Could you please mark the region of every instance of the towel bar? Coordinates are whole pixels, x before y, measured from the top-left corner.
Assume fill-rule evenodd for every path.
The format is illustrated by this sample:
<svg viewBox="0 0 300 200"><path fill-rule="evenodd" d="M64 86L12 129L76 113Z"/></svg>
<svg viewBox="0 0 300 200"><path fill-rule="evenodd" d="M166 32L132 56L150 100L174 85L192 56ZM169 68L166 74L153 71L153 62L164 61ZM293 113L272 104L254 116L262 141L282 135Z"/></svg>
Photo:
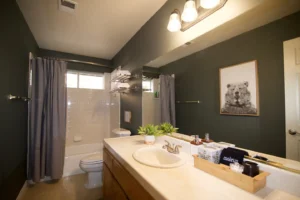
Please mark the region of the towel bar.
<svg viewBox="0 0 300 200"><path fill-rule="evenodd" d="M188 104L199 104L202 102L198 100L196 101L176 101L176 103L181 104L183 103Z"/></svg>
<svg viewBox="0 0 300 200"><path fill-rule="evenodd" d="M16 96L9 94L8 96L7 94L7 99L10 100L21 100L27 102L31 100L30 98L26 97Z"/></svg>

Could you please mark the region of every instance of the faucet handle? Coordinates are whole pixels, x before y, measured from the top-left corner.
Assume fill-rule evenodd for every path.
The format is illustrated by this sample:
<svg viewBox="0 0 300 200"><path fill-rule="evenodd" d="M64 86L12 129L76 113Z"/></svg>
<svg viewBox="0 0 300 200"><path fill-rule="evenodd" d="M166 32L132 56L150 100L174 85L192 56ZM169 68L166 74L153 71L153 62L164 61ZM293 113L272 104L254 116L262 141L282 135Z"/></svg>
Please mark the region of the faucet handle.
<svg viewBox="0 0 300 200"><path fill-rule="evenodd" d="M170 143L166 140L164 141L168 144L163 145L162 148L165 149L168 147L170 147Z"/></svg>

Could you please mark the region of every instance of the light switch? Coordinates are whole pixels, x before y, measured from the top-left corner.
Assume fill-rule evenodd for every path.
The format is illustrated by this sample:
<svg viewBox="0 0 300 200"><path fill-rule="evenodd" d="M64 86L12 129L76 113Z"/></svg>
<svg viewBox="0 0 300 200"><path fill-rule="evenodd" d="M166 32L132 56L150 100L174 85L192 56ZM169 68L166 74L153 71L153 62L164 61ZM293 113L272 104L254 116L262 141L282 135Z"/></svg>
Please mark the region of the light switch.
<svg viewBox="0 0 300 200"><path fill-rule="evenodd" d="M125 111L124 117L124 121L128 123L131 123L131 111Z"/></svg>

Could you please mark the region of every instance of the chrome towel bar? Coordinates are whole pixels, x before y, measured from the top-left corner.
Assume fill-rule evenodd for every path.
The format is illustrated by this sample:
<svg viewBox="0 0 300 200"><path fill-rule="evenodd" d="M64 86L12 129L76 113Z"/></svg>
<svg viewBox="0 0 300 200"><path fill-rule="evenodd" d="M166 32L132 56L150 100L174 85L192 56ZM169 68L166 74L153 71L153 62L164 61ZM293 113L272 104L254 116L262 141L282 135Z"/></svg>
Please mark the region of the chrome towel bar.
<svg viewBox="0 0 300 200"><path fill-rule="evenodd" d="M7 99L10 100L21 100L27 102L31 100L30 98L26 97L16 96L9 94L8 96L7 94Z"/></svg>
<svg viewBox="0 0 300 200"><path fill-rule="evenodd" d="M198 100L196 101L176 101L176 103L181 104L199 104L202 102Z"/></svg>

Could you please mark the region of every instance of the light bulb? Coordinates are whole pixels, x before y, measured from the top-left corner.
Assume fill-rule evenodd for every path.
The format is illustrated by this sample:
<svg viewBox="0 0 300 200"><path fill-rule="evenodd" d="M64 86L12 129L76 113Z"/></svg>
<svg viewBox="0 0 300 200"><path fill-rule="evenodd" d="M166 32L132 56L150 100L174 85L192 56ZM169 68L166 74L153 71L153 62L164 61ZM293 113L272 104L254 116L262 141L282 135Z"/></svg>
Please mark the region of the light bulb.
<svg viewBox="0 0 300 200"><path fill-rule="evenodd" d="M180 30L181 28L181 23L179 13L176 11L175 11L171 14L167 28L170 32L176 32Z"/></svg>
<svg viewBox="0 0 300 200"><path fill-rule="evenodd" d="M200 0L200 6L206 9L211 9L215 7L220 4L220 0Z"/></svg>
<svg viewBox="0 0 300 200"><path fill-rule="evenodd" d="M189 0L185 3L183 12L181 18L181 19L186 22L191 22L195 20L197 18L198 14L196 7L195 1L193 0Z"/></svg>

